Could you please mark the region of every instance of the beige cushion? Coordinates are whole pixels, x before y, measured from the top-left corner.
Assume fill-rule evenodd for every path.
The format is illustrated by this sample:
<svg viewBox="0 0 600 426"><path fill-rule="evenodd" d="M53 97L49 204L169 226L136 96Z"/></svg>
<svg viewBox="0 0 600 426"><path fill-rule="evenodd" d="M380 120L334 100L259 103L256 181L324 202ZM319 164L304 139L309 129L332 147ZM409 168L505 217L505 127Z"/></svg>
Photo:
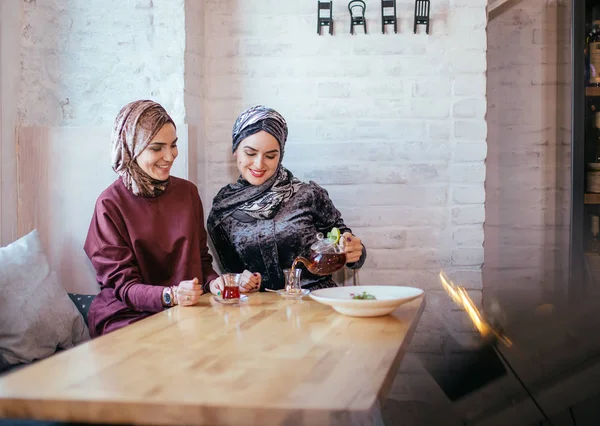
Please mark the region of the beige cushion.
<svg viewBox="0 0 600 426"><path fill-rule="evenodd" d="M10 245L0 248L0 358L6 364L28 363L51 355L58 349L66 349L89 339L89 334L82 317L59 282L55 273L51 271L36 229Z"/></svg>

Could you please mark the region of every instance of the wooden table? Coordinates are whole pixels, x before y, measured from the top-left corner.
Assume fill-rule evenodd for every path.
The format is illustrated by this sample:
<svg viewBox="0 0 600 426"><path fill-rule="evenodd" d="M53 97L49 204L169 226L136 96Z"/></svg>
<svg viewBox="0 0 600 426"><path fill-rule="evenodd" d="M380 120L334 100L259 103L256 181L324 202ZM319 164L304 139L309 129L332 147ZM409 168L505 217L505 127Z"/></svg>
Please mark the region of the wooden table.
<svg viewBox="0 0 600 426"><path fill-rule="evenodd" d="M386 395L424 307L423 296L402 306L391 315L375 318L353 318L336 313L333 309L311 300L287 301L272 293L256 293L240 306L225 306L214 301L211 295L204 295L196 306L172 308L137 323L44 360L0 378L0 417L135 424L286 425L371 424L381 398Z"/></svg>

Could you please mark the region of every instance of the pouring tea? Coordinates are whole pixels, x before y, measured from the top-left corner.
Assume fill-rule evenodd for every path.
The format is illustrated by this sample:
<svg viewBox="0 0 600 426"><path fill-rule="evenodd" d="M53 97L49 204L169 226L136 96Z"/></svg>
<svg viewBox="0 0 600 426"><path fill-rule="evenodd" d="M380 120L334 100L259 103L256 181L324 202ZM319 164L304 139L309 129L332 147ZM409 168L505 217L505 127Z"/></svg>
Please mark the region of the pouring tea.
<svg viewBox="0 0 600 426"><path fill-rule="evenodd" d="M292 268L292 272L296 269L299 263L303 264L309 272L315 275L329 275L341 269L346 263L346 254L340 245L340 233L337 228L333 228L326 238L322 233L317 233L317 241L310 246L310 254L307 258L299 256L294 261Z"/></svg>

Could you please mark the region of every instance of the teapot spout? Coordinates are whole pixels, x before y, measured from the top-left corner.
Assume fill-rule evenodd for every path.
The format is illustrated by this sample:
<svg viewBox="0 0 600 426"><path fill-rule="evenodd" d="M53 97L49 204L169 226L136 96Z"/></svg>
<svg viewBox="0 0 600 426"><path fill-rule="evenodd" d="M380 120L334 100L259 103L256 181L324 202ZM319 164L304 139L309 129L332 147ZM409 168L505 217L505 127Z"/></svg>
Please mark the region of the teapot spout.
<svg viewBox="0 0 600 426"><path fill-rule="evenodd" d="M302 263L306 268L310 270L309 267L311 262L305 258L300 256L296 258L293 263L292 269L296 269L294 268L297 267L298 263Z"/></svg>
<svg viewBox="0 0 600 426"><path fill-rule="evenodd" d="M312 272L311 269L311 262L307 259L303 257L299 256L294 261L291 270L293 271L297 269L299 263L303 264L306 269L310 272Z"/></svg>
<svg viewBox="0 0 600 426"><path fill-rule="evenodd" d="M302 257L297 257L294 262L292 268L293 269L297 268L298 263L302 263L311 274L324 276L325 275L329 275L343 267L346 262L346 255L343 253L336 253L314 254L311 257L312 261Z"/></svg>

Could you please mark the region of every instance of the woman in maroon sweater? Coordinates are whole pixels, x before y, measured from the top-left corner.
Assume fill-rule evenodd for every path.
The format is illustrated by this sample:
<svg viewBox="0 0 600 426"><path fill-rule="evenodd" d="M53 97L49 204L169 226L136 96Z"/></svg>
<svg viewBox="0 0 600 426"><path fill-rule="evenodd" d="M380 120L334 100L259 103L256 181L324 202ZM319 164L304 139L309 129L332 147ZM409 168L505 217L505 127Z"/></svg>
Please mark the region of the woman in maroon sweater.
<svg viewBox="0 0 600 426"><path fill-rule="evenodd" d="M170 176L170 170L177 155L177 136L174 122L161 105L149 100L131 102L121 110L115 121L112 138L112 167L120 177L104 191L97 200L84 248L95 270L101 290L90 306L88 317L90 335L94 337L113 331L179 303L183 306L193 305L204 292L210 291L210 284L219 285L221 280L212 267L212 258L208 252L202 205L196 186L189 181Z"/></svg>

